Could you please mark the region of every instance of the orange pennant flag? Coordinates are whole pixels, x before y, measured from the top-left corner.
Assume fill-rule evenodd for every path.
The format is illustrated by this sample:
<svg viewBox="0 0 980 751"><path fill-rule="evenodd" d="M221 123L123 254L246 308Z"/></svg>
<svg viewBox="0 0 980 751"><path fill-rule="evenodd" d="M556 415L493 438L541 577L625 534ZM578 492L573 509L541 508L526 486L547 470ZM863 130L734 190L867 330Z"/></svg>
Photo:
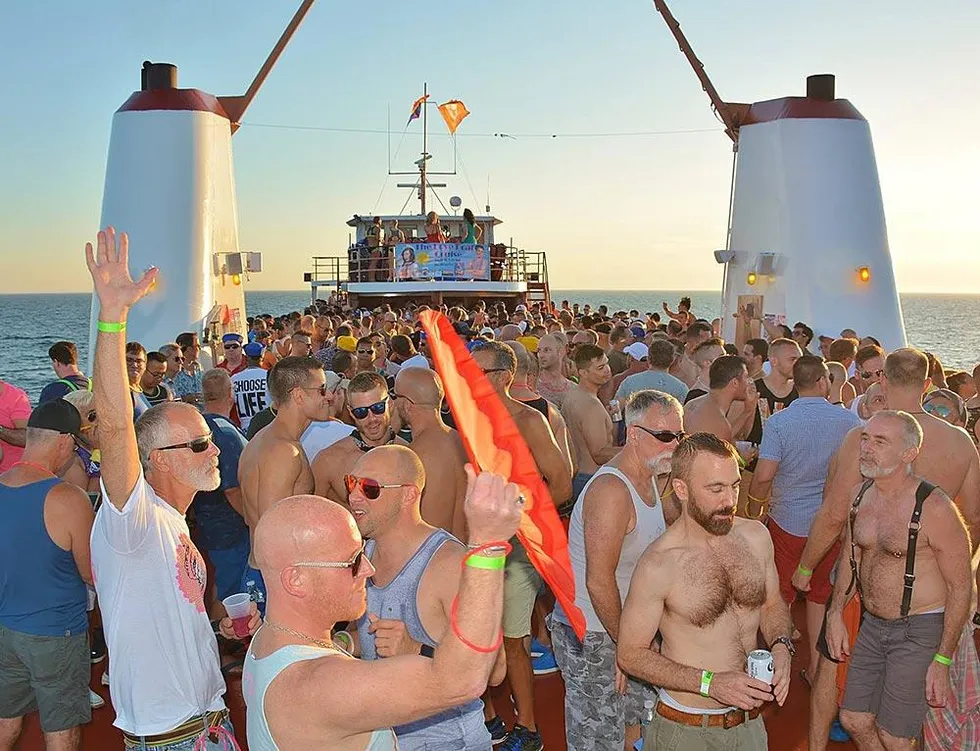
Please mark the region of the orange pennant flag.
<svg viewBox="0 0 980 751"><path fill-rule="evenodd" d="M454 135L457 129L461 123L470 113L462 102L458 100L450 100L437 106L445 122L450 133Z"/></svg>
<svg viewBox="0 0 980 751"><path fill-rule="evenodd" d="M499 473L521 487L527 501L517 534L531 562L551 588L579 638L584 639L586 620L575 602L575 583L569 555L567 536L547 487L527 446L509 412L447 318L437 311L427 310L420 315L436 370L442 379L454 420L474 469Z"/></svg>

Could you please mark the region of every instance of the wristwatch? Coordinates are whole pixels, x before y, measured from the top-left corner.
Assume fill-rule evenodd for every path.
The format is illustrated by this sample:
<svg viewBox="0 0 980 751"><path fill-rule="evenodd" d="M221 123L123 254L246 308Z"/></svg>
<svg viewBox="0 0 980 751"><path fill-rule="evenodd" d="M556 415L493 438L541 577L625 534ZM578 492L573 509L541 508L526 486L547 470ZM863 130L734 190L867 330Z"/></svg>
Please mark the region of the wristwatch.
<svg viewBox="0 0 980 751"><path fill-rule="evenodd" d="M795 657L796 651L791 638L787 636L779 636L770 646L770 650L778 644L782 644L787 647L791 658Z"/></svg>
<svg viewBox="0 0 980 751"><path fill-rule="evenodd" d="M429 645L425 644L420 645L419 655L428 658L433 658L435 653L435 648Z"/></svg>

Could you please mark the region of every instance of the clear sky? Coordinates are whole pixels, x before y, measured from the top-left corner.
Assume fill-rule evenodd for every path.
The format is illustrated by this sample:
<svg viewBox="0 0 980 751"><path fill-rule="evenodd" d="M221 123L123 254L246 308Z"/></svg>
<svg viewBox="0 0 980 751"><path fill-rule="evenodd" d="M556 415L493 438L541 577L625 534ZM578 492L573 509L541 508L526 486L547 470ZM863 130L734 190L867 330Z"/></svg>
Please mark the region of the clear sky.
<svg viewBox="0 0 980 751"><path fill-rule="evenodd" d="M266 272L254 278L255 289L299 289L311 256L343 253L351 214L398 213L406 197L386 175L386 135L261 127L275 125L384 130L390 103L394 150L411 106L426 80L434 100L462 99L473 113L460 128L458 141L465 171L445 191L482 210L490 181L492 210L505 222L497 231L524 248L548 250L553 288L707 289L720 287L720 273L710 251L723 246L732 153L691 70L649 0L462 0L343 2L319 0L254 102L234 142L241 248L264 252ZM674 0L670 5L725 100L754 101L803 93L806 74L835 72L838 96L849 98L871 122L893 258L902 292L980 292L980 148L977 144L980 1L830 0L817 4L783 0ZM161 2L47 0L6 4L0 36L0 90L5 100L0 125L0 292L89 290L81 249L98 227L111 115L138 85L143 59L178 64L180 85L220 94L242 93L293 12L299 0L172 0ZM420 146L417 122L401 146L396 167L410 170ZM451 143L442 135L430 141L436 167L452 167ZM675 131L702 131L646 136L560 137L569 134ZM480 136L497 132L516 134L516 140Z"/></svg>

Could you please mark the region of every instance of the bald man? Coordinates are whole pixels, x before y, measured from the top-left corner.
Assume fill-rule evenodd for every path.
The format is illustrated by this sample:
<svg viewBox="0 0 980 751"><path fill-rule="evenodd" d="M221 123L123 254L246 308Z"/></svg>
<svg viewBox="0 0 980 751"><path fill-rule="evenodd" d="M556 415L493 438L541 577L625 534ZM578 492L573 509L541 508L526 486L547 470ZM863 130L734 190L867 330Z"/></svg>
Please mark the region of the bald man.
<svg viewBox="0 0 980 751"><path fill-rule="evenodd" d="M372 661L354 659L333 643L330 635L336 622L358 620L366 611L366 580L376 571L364 554L365 545L350 513L340 505L318 497L300 496L286 499L271 509L260 523L255 539L257 559L269 582L267 620L251 642L243 674L249 747L254 751L302 748L330 749L334 751L393 751L396 745L391 725L404 725L476 699L485 688L495 658L492 652L474 650L459 639L483 647L497 643L502 613L504 547L481 550L461 569L455 622L429 656L403 655ZM471 547L509 539L516 533L523 502L515 486L488 472L477 477L469 468L465 510ZM395 489L379 488L379 496ZM366 495L376 492L359 485Z"/></svg>
<svg viewBox="0 0 980 751"><path fill-rule="evenodd" d="M275 419L249 442L240 456L238 477L245 518L252 536L262 515L275 503L288 496L313 492L314 477L300 439L313 420L328 420L333 393L327 388L324 373L319 363L314 358L289 356L279 361L268 374L268 390L278 409ZM264 612L264 584L262 575L255 565L254 555L250 554L249 563L242 575L240 592L251 591L260 611Z"/></svg>
<svg viewBox="0 0 980 751"><path fill-rule="evenodd" d="M412 436L411 450L417 455L423 467L426 480L421 499L421 516L427 523L460 537L465 534L463 508L466 486L466 477L463 467L468 459L459 434L442 421L439 411L444 395L441 379L434 370L411 368L398 373L395 379L395 391L390 394L393 407L402 422L411 428Z"/></svg>
<svg viewBox="0 0 980 751"><path fill-rule="evenodd" d="M419 503L427 488L427 474L417 454L405 447L385 445L360 457L351 474L365 484L356 486L350 493L350 506L362 537L370 538L364 553L375 570L367 585L367 612L355 623L361 659L389 658L398 655L429 655L449 632L452 602L457 593L466 548L449 533L423 521ZM394 728L401 751L421 751L434 748L460 748L489 751L492 739L484 723L482 702L477 699L452 708L430 718ZM373 499L372 479L386 487ZM503 659L497 659L499 669L504 667ZM499 681L504 673L498 669Z"/></svg>
<svg viewBox="0 0 980 751"><path fill-rule="evenodd" d="M538 362L539 367L535 387L539 394L560 409L565 393L576 385L564 376L564 367L566 352L566 343L564 337L554 334L548 334L540 339L537 352Z"/></svg>

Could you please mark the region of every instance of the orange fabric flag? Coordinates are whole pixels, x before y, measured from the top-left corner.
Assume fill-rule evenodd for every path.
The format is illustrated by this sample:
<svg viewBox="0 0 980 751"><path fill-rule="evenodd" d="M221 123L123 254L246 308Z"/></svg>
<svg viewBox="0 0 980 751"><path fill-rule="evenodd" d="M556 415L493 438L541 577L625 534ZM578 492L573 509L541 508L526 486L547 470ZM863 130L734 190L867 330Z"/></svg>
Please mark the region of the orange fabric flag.
<svg viewBox="0 0 980 751"><path fill-rule="evenodd" d="M458 100L451 100L437 106L440 112L445 121L450 134L454 134L461 123L469 113L464 104Z"/></svg>
<svg viewBox="0 0 980 751"><path fill-rule="evenodd" d="M567 535L546 485L539 472L532 455L509 412L447 318L436 310L422 312L420 319L426 332L429 349L444 386L446 395L469 458L475 469L499 473L521 487L526 503L517 535L527 552L529 560L551 588L579 638L585 638L585 618L575 604L575 583L569 556Z"/></svg>

